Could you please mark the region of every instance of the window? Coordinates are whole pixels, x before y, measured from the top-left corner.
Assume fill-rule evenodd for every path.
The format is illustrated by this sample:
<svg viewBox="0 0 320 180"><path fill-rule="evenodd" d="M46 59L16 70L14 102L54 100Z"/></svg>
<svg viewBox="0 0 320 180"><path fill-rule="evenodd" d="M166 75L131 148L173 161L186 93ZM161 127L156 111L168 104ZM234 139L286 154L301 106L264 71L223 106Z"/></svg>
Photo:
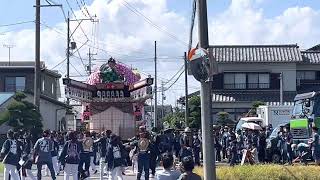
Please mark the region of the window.
<svg viewBox="0 0 320 180"><path fill-rule="evenodd" d="M297 80L315 80L316 78L316 72L314 71L297 71Z"/></svg>
<svg viewBox="0 0 320 180"><path fill-rule="evenodd" d="M43 78L42 80L42 85L41 86L42 88L41 89L43 93L45 89L45 82Z"/></svg>
<svg viewBox="0 0 320 180"><path fill-rule="evenodd" d="M266 89L270 87L270 78L269 74L265 74L267 73L263 74L259 74L259 88L262 89Z"/></svg>
<svg viewBox="0 0 320 180"><path fill-rule="evenodd" d="M51 89L52 95L54 95L54 91L55 87L54 89L54 83L51 84Z"/></svg>
<svg viewBox="0 0 320 180"><path fill-rule="evenodd" d="M228 73L224 74L224 88L227 89L245 89L246 87L246 74L244 73Z"/></svg>
<svg viewBox="0 0 320 180"><path fill-rule="evenodd" d="M270 74L266 73L225 73L224 76L224 88L227 89L266 89L270 88Z"/></svg>
<svg viewBox="0 0 320 180"><path fill-rule="evenodd" d="M25 77L6 77L5 80L5 91L7 92L24 91L25 89L25 81L26 81Z"/></svg>

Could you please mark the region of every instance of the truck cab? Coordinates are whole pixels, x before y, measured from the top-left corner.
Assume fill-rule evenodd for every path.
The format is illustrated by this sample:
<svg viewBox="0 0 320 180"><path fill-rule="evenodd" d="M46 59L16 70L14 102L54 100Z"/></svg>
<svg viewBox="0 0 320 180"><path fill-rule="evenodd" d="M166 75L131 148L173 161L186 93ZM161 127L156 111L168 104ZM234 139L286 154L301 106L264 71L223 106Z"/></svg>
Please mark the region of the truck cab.
<svg viewBox="0 0 320 180"><path fill-rule="evenodd" d="M290 121L290 130L293 136L294 143L304 142L306 143L311 136L312 135L312 131L311 130L312 126L320 127L320 92L307 92L309 93L298 94L294 99L294 108L292 113L292 117Z"/></svg>

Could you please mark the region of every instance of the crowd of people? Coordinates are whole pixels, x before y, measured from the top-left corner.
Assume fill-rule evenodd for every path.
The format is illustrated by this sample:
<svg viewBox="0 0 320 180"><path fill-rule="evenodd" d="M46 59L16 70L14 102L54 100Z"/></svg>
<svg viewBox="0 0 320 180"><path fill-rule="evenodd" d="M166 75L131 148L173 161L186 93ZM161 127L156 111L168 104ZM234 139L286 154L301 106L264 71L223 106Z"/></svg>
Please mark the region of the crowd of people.
<svg viewBox="0 0 320 180"><path fill-rule="evenodd" d="M178 131L173 129L168 129L161 132L148 132L145 127L140 127L137 135L129 140L123 141L120 137L108 130L101 133L89 132L80 132L72 131L64 133L46 130L44 131L41 137L34 141L28 131L20 131L16 132L9 130L7 134L7 138L2 147L0 158L4 165L4 180L24 180L28 178L32 180L36 179L41 180L43 173L45 176L50 175L53 180L63 171L64 179L67 180L71 177L75 180L88 178L90 175L99 173L101 179L107 176L110 179L122 179L126 168L132 167L132 171L136 173L137 180L141 180L143 173L146 180L150 177L161 180L182 179L200 179L200 177L192 173L194 166L201 166L202 153L202 140L201 131L192 130L188 127L182 131ZM259 131L247 129L241 130L234 132L233 128L226 127L222 127L214 130L214 142L217 162L223 161L230 163L231 166L247 162L251 164L266 162L266 139L272 131L272 127L265 128ZM319 136L315 127L313 138L308 145L303 146L299 143L298 147L293 146L292 137L288 127L282 127L278 133L278 140L277 147L281 153L281 163L286 163L291 164L294 160L293 150L297 148L301 152L298 155L303 161L305 152L311 147L316 163L320 162L318 157L320 153ZM32 169L34 163L37 168L37 175L34 175ZM159 165L164 169L156 170Z"/></svg>
<svg viewBox="0 0 320 180"><path fill-rule="evenodd" d="M193 155L194 151L200 153L200 149L201 143L199 139L196 143L189 135L179 139L172 133L165 132L161 134L157 134L146 131L145 127L140 127L138 135L130 139L123 143L121 137L114 134L109 130L100 133L90 132L80 132L72 131L64 133L47 130L43 131L42 136L34 141L28 131L17 131L9 130L7 134L7 138L2 147L0 157L4 165L4 180L23 180L27 179L36 180L41 180L43 176L50 175L53 180L62 172L65 180L73 179L75 180L88 178L93 174L99 173L102 180L107 176L107 179L123 179L126 167L132 166L138 180L140 180L144 173L144 179L149 179L149 173L151 170L151 175L157 179L188 179L191 177L200 177L192 173L195 163L200 165L200 155ZM37 169L37 174L35 175L32 169L34 163ZM161 163L163 170L157 171L156 167ZM184 143L177 149L177 144ZM181 164L177 165L178 160ZM188 134L192 133L188 130ZM190 150L191 146L194 149Z"/></svg>

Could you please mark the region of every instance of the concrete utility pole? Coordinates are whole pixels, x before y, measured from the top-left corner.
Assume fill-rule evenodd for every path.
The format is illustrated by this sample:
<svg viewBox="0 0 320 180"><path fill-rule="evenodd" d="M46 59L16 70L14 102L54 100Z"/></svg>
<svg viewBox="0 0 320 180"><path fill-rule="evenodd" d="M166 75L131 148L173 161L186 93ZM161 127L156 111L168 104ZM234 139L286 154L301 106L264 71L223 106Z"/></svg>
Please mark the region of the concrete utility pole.
<svg viewBox="0 0 320 180"><path fill-rule="evenodd" d="M69 12L68 10L67 25L67 47L66 51L67 65L67 75L66 75L69 80L70 77L70 71L69 73L70 69L70 17ZM67 102L65 102L69 105L70 104L70 100L67 96Z"/></svg>
<svg viewBox="0 0 320 180"><path fill-rule="evenodd" d="M38 109L39 111L40 105L40 89L41 81L40 83L41 78L40 73L41 72L40 67L40 9L41 9L40 5L40 0L36 0L36 15L35 26L35 62L34 79L34 103L35 105Z"/></svg>
<svg viewBox="0 0 320 180"><path fill-rule="evenodd" d="M184 64L185 68L184 66L185 70L185 121L187 128L189 125L189 121L188 119L189 115L189 111L188 96L188 70L187 59L187 55L185 51L184 54Z"/></svg>
<svg viewBox="0 0 320 180"><path fill-rule="evenodd" d="M11 64L11 48L16 47L13 45L7 44L3 44L4 49L5 48L8 48L8 57L9 67Z"/></svg>
<svg viewBox="0 0 320 180"><path fill-rule="evenodd" d="M164 116L164 102L165 98L164 89L164 83L162 80L161 85L161 95L162 99L161 104L161 118L165 117Z"/></svg>
<svg viewBox="0 0 320 180"><path fill-rule="evenodd" d="M90 47L89 49L89 53L88 54L89 60L88 71L90 75L92 72L92 57L93 55L97 55L97 53L93 53L95 54L91 53Z"/></svg>
<svg viewBox="0 0 320 180"><path fill-rule="evenodd" d="M280 105L283 105L283 74L281 71L280 76Z"/></svg>
<svg viewBox="0 0 320 180"><path fill-rule="evenodd" d="M155 82L154 89L155 96L154 100L155 98L154 109L154 126L152 127L157 127L158 125L157 126L158 121L157 110L157 43L155 40L154 45L155 45L154 48L155 48L154 51L155 55L154 53L155 57L154 55L155 71L155 75L154 84Z"/></svg>
<svg viewBox="0 0 320 180"><path fill-rule="evenodd" d="M215 161L215 153L213 135L213 121L211 112L212 106L212 95L211 90L212 86L210 81L206 82L201 82L201 88L200 92L201 98L201 122L203 142L202 141L203 153L204 180L216 180ZM199 48L205 49L209 48L208 29L207 12L207 4L206 0L197 0L198 22L199 44Z"/></svg>

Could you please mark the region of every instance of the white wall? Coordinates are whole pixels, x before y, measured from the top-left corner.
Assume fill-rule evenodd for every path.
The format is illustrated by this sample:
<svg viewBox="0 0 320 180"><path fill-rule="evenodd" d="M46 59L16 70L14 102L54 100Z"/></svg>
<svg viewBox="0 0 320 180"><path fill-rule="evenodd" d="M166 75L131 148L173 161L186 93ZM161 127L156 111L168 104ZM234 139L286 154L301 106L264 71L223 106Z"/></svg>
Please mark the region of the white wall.
<svg viewBox="0 0 320 180"><path fill-rule="evenodd" d="M296 64L294 63L269 63L271 64L263 63L219 63L218 65L218 69L219 73L226 72L262 72L279 73L283 72L283 90L286 91L296 91Z"/></svg>
<svg viewBox="0 0 320 180"><path fill-rule="evenodd" d="M43 129L58 130L58 121L62 119L61 118L65 116L65 110L57 110L63 108L50 102L43 99L40 99L40 112L42 116L43 120ZM33 96L29 95L28 94L26 100L33 103Z"/></svg>

